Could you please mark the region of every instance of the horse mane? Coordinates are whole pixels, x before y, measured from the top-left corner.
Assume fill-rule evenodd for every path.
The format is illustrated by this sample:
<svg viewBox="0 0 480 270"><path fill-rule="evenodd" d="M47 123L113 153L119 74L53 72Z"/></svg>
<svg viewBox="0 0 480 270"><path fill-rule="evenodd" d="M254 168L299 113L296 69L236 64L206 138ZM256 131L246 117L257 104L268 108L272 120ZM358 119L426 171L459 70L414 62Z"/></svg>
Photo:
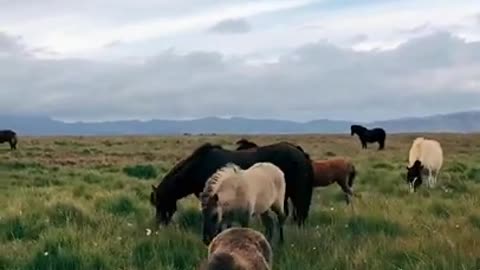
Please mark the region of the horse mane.
<svg viewBox="0 0 480 270"><path fill-rule="evenodd" d="M164 179L170 176L177 174L184 165L194 160L203 155L209 151L213 149L223 149L221 145L212 144L207 142L200 146L196 149L188 156L179 162L165 175Z"/></svg>
<svg viewBox="0 0 480 270"><path fill-rule="evenodd" d="M233 163L228 163L219 169L212 175L208 178L205 184L204 189L200 197L201 203L204 204L206 203L208 199L216 193L219 187L227 177L234 175L240 172L241 168L237 165Z"/></svg>

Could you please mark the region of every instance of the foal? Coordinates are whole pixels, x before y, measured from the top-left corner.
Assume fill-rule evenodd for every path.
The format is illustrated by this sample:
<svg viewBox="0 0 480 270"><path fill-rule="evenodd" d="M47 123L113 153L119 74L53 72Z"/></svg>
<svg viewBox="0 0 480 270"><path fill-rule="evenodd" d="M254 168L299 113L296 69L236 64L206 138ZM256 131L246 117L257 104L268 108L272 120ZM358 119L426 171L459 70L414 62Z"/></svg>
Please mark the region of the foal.
<svg viewBox="0 0 480 270"><path fill-rule="evenodd" d="M345 198L347 205L350 204L353 193L352 189L354 180L356 175L356 169L351 160L343 158L333 158L335 159L319 160L313 161L312 163L314 170L314 187L323 187L328 186L336 182L342 189L345 194Z"/></svg>
<svg viewBox="0 0 480 270"><path fill-rule="evenodd" d="M201 265L200 270L212 270L216 269L235 270L269 270L272 268L273 260L273 254L271 246L262 233L249 228L230 228L217 235L210 244L208 250L208 259Z"/></svg>
<svg viewBox="0 0 480 270"><path fill-rule="evenodd" d="M284 211L285 184L284 173L278 167L271 163L265 162L261 162L253 165L249 168L245 170L234 164L230 163L215 172L207 181L203 191L200 195L204 222L203 227L203 240L205 244L209 243L213 237L224 229L224 227L231 228L233 221L238 221L242 227L248 227L250 217L260 215L263 223L266 229L266 235L270 242L272 240L273 220L268 213L270 209L277 215L280 238L280 242L283 243L283 227L286 217Z"/></svg>

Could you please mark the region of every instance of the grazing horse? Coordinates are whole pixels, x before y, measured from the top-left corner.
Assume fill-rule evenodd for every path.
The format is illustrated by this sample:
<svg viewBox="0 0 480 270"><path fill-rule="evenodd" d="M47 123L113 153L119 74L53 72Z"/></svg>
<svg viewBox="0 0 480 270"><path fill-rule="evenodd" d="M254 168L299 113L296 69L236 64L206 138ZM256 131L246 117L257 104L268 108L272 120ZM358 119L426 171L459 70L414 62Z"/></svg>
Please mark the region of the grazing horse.
<svg viewBox="0 0 480 270"><path fill-rule="evenodd" d="M353 195L353 184L356 174L356 169L351 160L343 158L333 158L335 159L319 160L313 161L314 177L314 187L323 187L328 186L336 182L341 188L345 194L345 198L347 205L351 203L351 198Z"/></svg>
<svg viewBox="0 0 480 270"><path fill-rule="evenodd" d="M373 143L378 142L379 146L378 150L383 150L385 145L386 133L384 129L380 128L378 128L368 129L360 125L352 125L351 128L351 137L355 134L357 134L360 140L362 145L362 149L366 149L367 147L367 143Z"/></svg>
<svg viewBox="0 0 480 270"><path fill-rule="evenodd" d="M246 150L258 147L259 146L255 143L246 139L242 138L236 142L236 146L237 145L239 146L235 149L238 150Z"/></svg>
<svg viewBox="0 0 480 270"><path fill-rule="evenodd" d="M208 257L202 264L199 269L202 270L216 270L220 269L229 270L271 270L273 263L273 252L269 243L263 234L251 228L229 228L216 236L209 245L208 252Z"/></svg>
<svg viewBox="0 0 480 270"><path fill-rule="evenodd" d="M8 142L12 151L16 149L17 142L18 142L16 133L14 131L10 130L0 130L0 143L3 143Z"/></svg>
<svg viewBox="0 0 480 270"><path fill-rule="evenodd" d="M407 181L409 185L410 192L415 192L417 188L423 183L422 176L425 169L428 171L428 187L434 187L436 183L439 172L443 164L443 151L439 142L435 140L418 137L413 142L409 152L409 165L406 167L407 171Z"/></svg>
<svg viewBox="0 0 480 270"><path fill-rule="evenodd" d="M283 231L283 225L286 218L284 212L285 184L284 174L281 169L271 163L265 162L259 162L244 170L234 164L230 163L218 170L206 182L204 190L200 195L202 207L204 225L203 228L203 241L207 245L215 235L222 231L224 227L230 228L235 221L239 222L242 227L248 227L250 217L256 216L260 216L265 227L267 237L271 242L272 238L273 221L269 214L271 209L277 216L280 235L280 241L282 244L284 240Z"/></svg>
<svg viewBox="0 0 480 270"><path fill-rule="evenodd" d="M286 189L284 204L285 213L288 217L288 198L292 202L294 209L293 217L298 226L302 226L308 216L312 196L313 170L309 155L295 146L287 142L280 142L274 144L262 146L250 151L240 151L224 149L219 145L215 145L208 143L204 144L198 148L189 156L177 164L166 174L161 182L157 187L152 184L152 191L150 195L150 201L156 210L156 222L168 225L177 209L177 201L191 194L198 196L202 192L208 178L220 168L229 163L234 163L244 170L258 162L268 162L272 163L281 169L285 175Z"/></svg>

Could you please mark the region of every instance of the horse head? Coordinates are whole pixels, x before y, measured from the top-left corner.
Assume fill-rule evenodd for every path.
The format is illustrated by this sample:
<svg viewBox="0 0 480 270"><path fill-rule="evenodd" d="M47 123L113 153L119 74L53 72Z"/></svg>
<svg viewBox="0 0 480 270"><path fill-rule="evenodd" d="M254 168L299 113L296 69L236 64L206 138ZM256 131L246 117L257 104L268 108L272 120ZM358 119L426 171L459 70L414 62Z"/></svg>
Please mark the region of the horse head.
<svg viewBox="0 0 480 270"><path fill-rule="evenodd" d="M409 186L409 189L411 193L415 192L418 187L422 184L422 171L424 167L419 160L416 160L412 166L410 167L406 166L407 172L407 179L406 179Z"/></svg>
<svg viewBox="0 0 480 270"><path fill-rule="evenodd" d="M222 213L221 209L219 205L219 199L218 194L208 195L210 194L202 192L200 196L202 204L203 226L203 240L204 244L208 245L212 240L220 231L220 224L222 217Z"/></svg>
<svg viewBox="0 0 480 270"><path fill-rule="evenodd" d="M351 135L352 137L355 133L356 134L360 136L362 132L363 133L366 129L366 128L360 125L351 125Z"/></svg>
<svg viewBox="0 0 480 270"><path fill-rule="evenodd" d="M150 196L150 202L156 211L155 218L156 224L157 226L161 224L164 225L168 225L171 221L175 212L176 212L177 208L176 200L168 197L168 194L165 194L160 186L156 187L152 184L152 190Z"/></svg>

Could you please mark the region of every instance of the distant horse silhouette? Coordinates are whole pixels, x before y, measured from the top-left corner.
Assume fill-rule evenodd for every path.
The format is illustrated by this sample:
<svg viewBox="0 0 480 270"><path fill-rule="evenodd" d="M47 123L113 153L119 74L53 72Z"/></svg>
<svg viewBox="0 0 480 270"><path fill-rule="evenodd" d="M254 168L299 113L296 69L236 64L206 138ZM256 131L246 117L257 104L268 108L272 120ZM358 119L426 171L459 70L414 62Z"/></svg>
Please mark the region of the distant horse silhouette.
<svg viewBox="0 0 480 270"><path fill-rule="evenodd" d="M368 129L360 125L352 125L351 128L351 137L355 134L357 134L360 140L362 145L362 149L366 149L367 147L367 143L374 143L378 142L379 146L378 150L383 150L385 146L386 133L383 128L378 128Z"/></svg>
<svg viewBox="0 0 480 270"><path fill-rule="evenodd" d="M14 131L10 130L0 130L0 143L3 143L8 142L10 146L11 150L15 150L18 142L17 135Z"/></svg>
<svg viewBox="0 0 480 270"><path fill-rule="evenodd" d="M411 192L415 192L417 188L423 183L422 174L424 174L424 170L428 170L428 187L432 188L436 184L438 175L443 163L443 151L439 142L435 140L418 137L413 142L409 152L409 166L407 166L407 181Z"/></svg>
<svg viewBox="0 0 480 270"><path fill-rule="evenodd" d="M236 142L237 147L236 150L245 150L254 148L258 146L257 144L253 142L243 138Z"/></svg>
<svg viewBox="0 0 480 270"><path fill-rule="evenodd" d="M302 226L308 216L312 196L313 170L309 155L294 145L287 142L281 142L259 147L252 151L245 151L227 150L218 145L207 143L199 147L189 156L179 163L169 172L165 176L157 187L153 185L149 200L156 210L156 222L168 225L177 209L176 202L192 193L199 197L208 178L220 168L229 163L233 163L245 170L257 162L268 162L272 163L281 169L285 175L286 189L284 204L285 212L288 217L288 198L293 203L293 217L298 226Z"/></svg>
<svg viewBox="0 0 480 270"><path fill-rule="evenodd" d="M314 187L323 187L328 186L336 182L340 186L345 195L346 204L350 204L353 193L353 184L356 174L356 169L351 160L344 158L331 158L333 159L321 160L317 160L313 161L314 175Z"/></svg>
<svg viewBox="0 0 480 270"><path fill-rule="evenodd" d="M231 228L222 232L215 237L209 245L208 250L208 258L200 265L199 270L216 270L220 269L229 270L268 270L272 269L273 261L273 252L269 243L263 234L251 228Z"/></svg>
<svg viewBox="0 0 480 270"><path fill-rule="evenodd" d="M254 216L260 216L265 227L268 240L272 242L274 221L270 215L270 211L277 215L281 244L284 240L283 231L283 225L286 218L284 212L285 184L284 174L281 169L271 163L265 162L259 162L244 170L234 164L230 163L221 168L208 179L205 185L204 190L200 195L203 215L203 240L205 244L209 243L213 237L225 228L230 228L233 222L239 222L242 227L248 227L250 218Z"/></svg>

